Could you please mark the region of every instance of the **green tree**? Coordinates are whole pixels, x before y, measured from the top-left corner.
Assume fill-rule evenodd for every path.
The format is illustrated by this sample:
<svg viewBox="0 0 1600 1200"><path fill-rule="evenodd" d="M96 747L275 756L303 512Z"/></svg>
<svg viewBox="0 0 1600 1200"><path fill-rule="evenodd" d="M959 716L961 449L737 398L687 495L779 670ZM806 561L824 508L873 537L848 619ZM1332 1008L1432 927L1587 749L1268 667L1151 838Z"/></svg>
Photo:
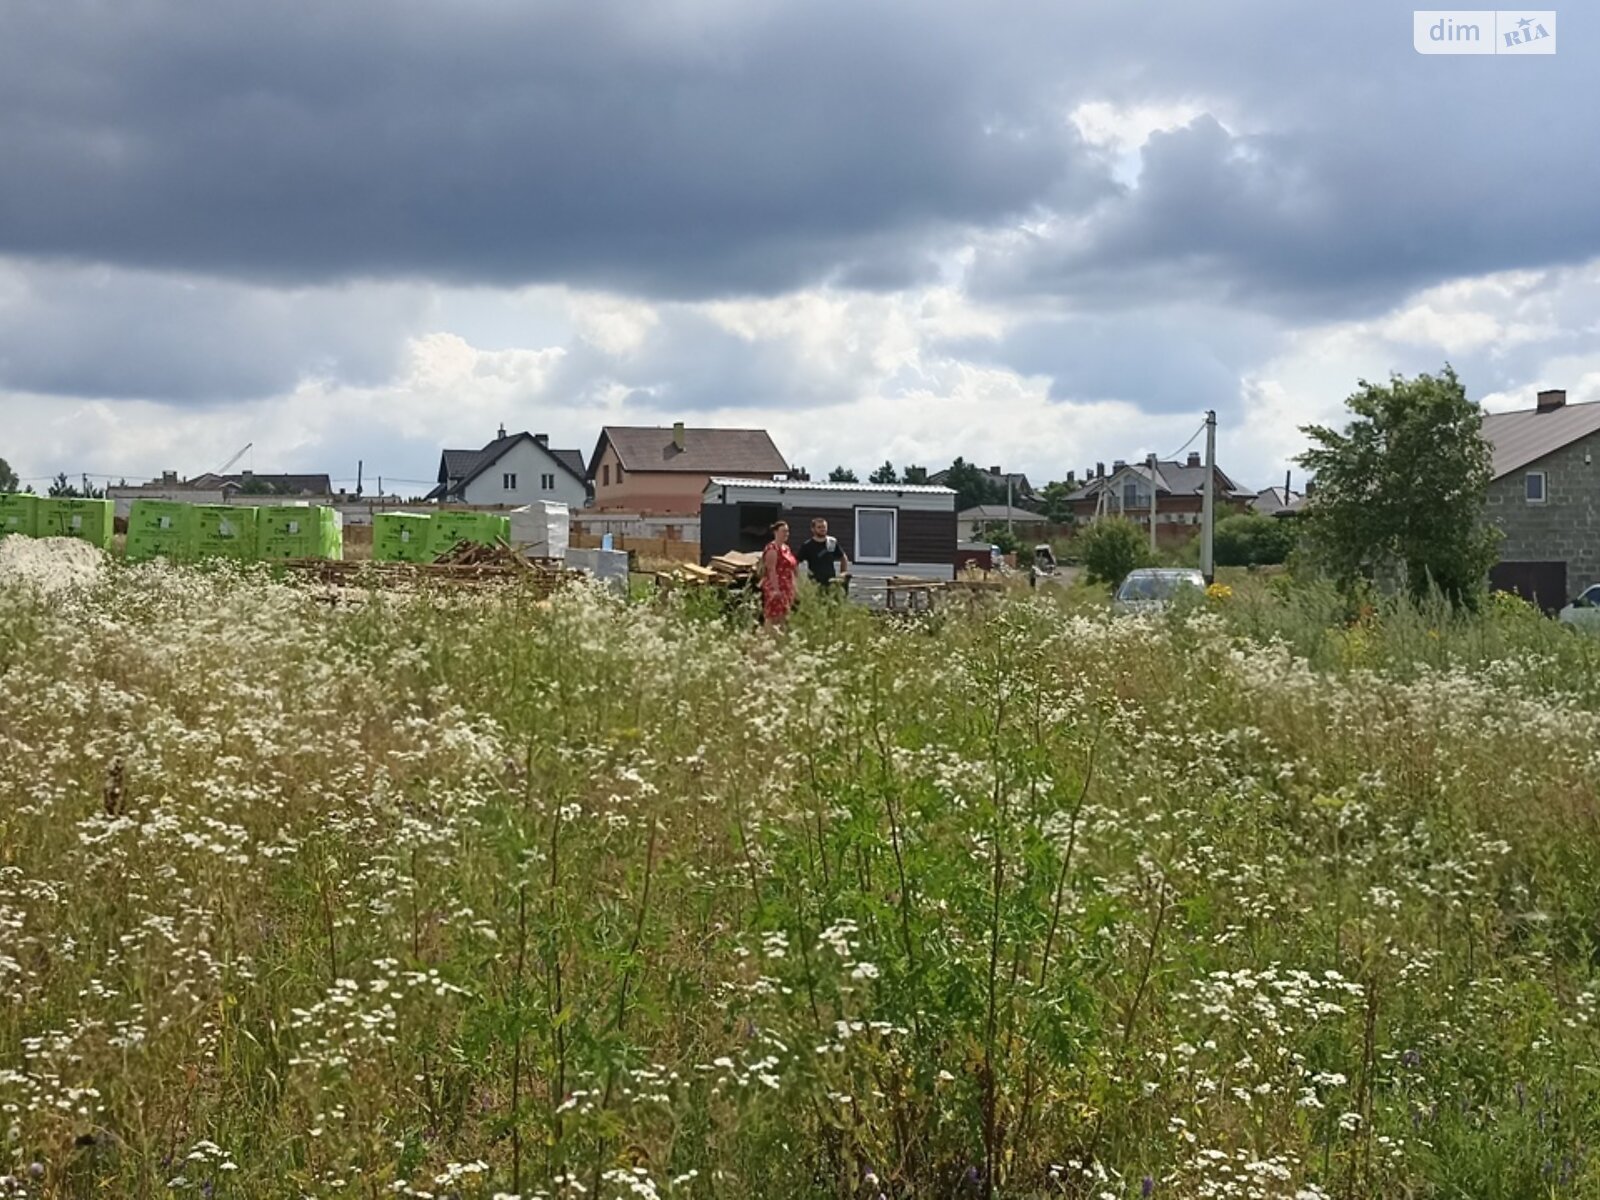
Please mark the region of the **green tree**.
<svg viewBox="0 0 1600 1200"><path fill-rule="evenodd" d="M271 495L276 494L276 488L269 482L253 476L243 481L239 489L240 494L247 495Z"/></svg>
<svg viewBox="0 0 1600 1200"><path fill-rule="evenodd" d="M1217 522L1214 533L1215 564L1222 566L1243 566L1276 565L1285 562L1295 543L1296 533L1293 522L1259 513L1243 513L1229 516Z"/></svg>
<svg viewBox="0 0 1600 1200"><path fill-rule="evenodd" d="M1392 376L1387 386L1359 380L1359 389L1346 400L1353 418L1342 431L1315 425L1302 429L1314 444L1297 461L1316 477L1316 497L1306 508L1306 532L1312 553L1347 593L1382 570L1398 570L1404 588L1419 599L1435 588L1453 603L1476 607L1495 556L1496 532L1483 521L1485 495L1492 475L1490 447L1483 435L1481 414L1448 364L1440 375Z"/></svg>
<svg viewBox="0 0 1600 1200"><path fill-rule="evenodd" d="M985 504L1003 504L1006 498L1004 485L999 485L980 469L958 456L947 472L945 484L957 493L957 510L962 511Z"/></svg>
<svg viewBox="0 0 1600 1200"><path fill-rule="evenodd" d="M851 469L841 465L832 469L829 474L828 481L838 483L854 483L859 482L855 472Z"/></svg>
<svg viewBox="0 0 1600 1200"><path fill-rule="evenodd" d="M66 474L62 471L49 486L47 493L50 497L65 498L79 497L78 489L69 483Z"/></svg>
<svg viewBox="0 0 1600 1200"><path fill-rule="evenodd" d="M1022 540L1015 532L1002 523L989 523L982 528L980 540L999 547L1002 553L1016 553L1022 549Z"/></svg>
<svg viewBox="0 0 1600 1200"><path fill-rule="evenodd" d="M925 467L919 466L907 466L902 473L901 482L910 485L927 485L929 481L929 473Z"/></svg>
<svg viewBox="0 0 1600 1200"><path fill-rule="evenodd" d="M13 493L18 490L19 478L6 460L0 458L0 493Z"/></svg>
<svg viewBox="0 0 1600 1200"><path fill-rule="evenodd" d="M1067 524L1073 521L1075 515L1067 498L1077 489L1071 485L1057 480L1047 484L1039 494L1040 510L1045 519L1054 524Z"/></svg>
<svg viewBox="0 0 1600 1200"><path fill-rule="evenodd" d="M1075 549L1085 568L1089 582L1103 582L1116 586L1134 569L1148 565L1152 562L1148 533L1134 522L1121 517L1101 518L1087 526L1076 538Z"/></svg>
<svg viewBox="0 0 1600 1200"><path fill-rule="evenodd" d="M894 484L900 481L893 463L887 460L869 475L869 482L875 484Z"/></svg>

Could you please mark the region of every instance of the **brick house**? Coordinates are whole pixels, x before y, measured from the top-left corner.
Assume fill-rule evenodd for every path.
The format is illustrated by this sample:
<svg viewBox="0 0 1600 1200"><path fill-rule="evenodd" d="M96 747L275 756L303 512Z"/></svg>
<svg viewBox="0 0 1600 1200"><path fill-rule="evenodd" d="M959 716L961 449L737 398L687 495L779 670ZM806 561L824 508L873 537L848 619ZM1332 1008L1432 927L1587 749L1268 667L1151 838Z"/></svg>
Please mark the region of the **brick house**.
<svg viewBox="0 0 1600 1200"><path fill-rule="evenodd" d="M704 491L711 477L770 480L793 472L765 430L689 428L678 422L672 428L604 426L589 461L588 474L594 490L594 505L598 509L653 514L699 514Z"/></svg>
<svg viewBox="0 0 1600 1200"><path fill-rule="evenodd" d="M1565 390L1539 391L1535 409L1484 415L1483 432L1493 451L1492 479L1486 497L1486 519L1502 532L1498 562L1490 571L1490 587L1519 594L1549 612L1557 611L1574 595L1600 580L1600 403L1567 404Z"/></svg>
<svg viewBox="0 0 1600 1200"><path fill-rule="evenodd" d="M1123 516L1149 530L1152 477L1150 464L1116 461L1108 474L1103 464L1097 464L1086 483L1067 497L1076 522L1084 525L1099 516ZM1179 545L1198 535L1202 516L1205 469L1198 452L1191 452L1185 460L1158 460L1154 465L1157 544ZM1215 519L1247 511L1257 493L1239 486L1218 467L1215 472Z"/></svg>

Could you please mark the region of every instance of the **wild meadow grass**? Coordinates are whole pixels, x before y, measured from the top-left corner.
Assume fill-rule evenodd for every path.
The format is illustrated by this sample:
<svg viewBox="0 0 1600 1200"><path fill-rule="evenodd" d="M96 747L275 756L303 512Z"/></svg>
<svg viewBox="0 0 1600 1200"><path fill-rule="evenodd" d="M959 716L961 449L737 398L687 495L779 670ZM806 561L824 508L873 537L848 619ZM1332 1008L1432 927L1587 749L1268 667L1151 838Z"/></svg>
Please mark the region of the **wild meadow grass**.
<svg viewBox="0 0 1600 1200"><path fill-rule="evenodd" d="M1510 605L1469 620L1394 608L1351 626L1316 589L1261 588L1162 618L1112 620L1044 590L972 612L903 620L811 604L781 640L730 622L692 599L632 605L585 587L543 603L524 595L381 594L332 605L265 574L89 564L59 572L36 558L0 581L0 1196L275 1197L1580 1197L1600 1195L1596 948L1600 935L1600 704L1594 644Z"/></svg>

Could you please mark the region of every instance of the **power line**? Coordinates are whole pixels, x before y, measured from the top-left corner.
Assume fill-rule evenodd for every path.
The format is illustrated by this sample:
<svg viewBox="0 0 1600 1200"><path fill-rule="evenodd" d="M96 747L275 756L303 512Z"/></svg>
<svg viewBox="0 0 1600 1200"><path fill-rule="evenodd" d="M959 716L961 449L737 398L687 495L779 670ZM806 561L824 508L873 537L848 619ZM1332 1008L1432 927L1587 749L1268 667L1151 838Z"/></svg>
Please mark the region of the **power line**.
<svg viewBox="0 0 1600 1200"><path fill-rule="evenodd" d="M1166 457L1170 460L1174 460L1186 450L1205 430L1207 426L1207 422L1203 420L1196 430L1185 443Z"/></svg>

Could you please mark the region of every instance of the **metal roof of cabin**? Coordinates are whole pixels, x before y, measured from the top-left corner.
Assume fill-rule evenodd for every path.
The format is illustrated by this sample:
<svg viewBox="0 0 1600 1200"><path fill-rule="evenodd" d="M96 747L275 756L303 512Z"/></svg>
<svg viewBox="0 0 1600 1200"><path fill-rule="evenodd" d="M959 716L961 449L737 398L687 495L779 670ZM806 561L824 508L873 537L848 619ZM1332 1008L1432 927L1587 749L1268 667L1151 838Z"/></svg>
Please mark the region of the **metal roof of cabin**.
<svg viewBox="0 0 1600 1200"><path fill-rule="evenodd" d="M955 490L935 485L883 484L816 481L768 480L728 477L711 477L708 488L730 487L785 491L849 492L882 495L902 494L955 495Z"/></svg>

